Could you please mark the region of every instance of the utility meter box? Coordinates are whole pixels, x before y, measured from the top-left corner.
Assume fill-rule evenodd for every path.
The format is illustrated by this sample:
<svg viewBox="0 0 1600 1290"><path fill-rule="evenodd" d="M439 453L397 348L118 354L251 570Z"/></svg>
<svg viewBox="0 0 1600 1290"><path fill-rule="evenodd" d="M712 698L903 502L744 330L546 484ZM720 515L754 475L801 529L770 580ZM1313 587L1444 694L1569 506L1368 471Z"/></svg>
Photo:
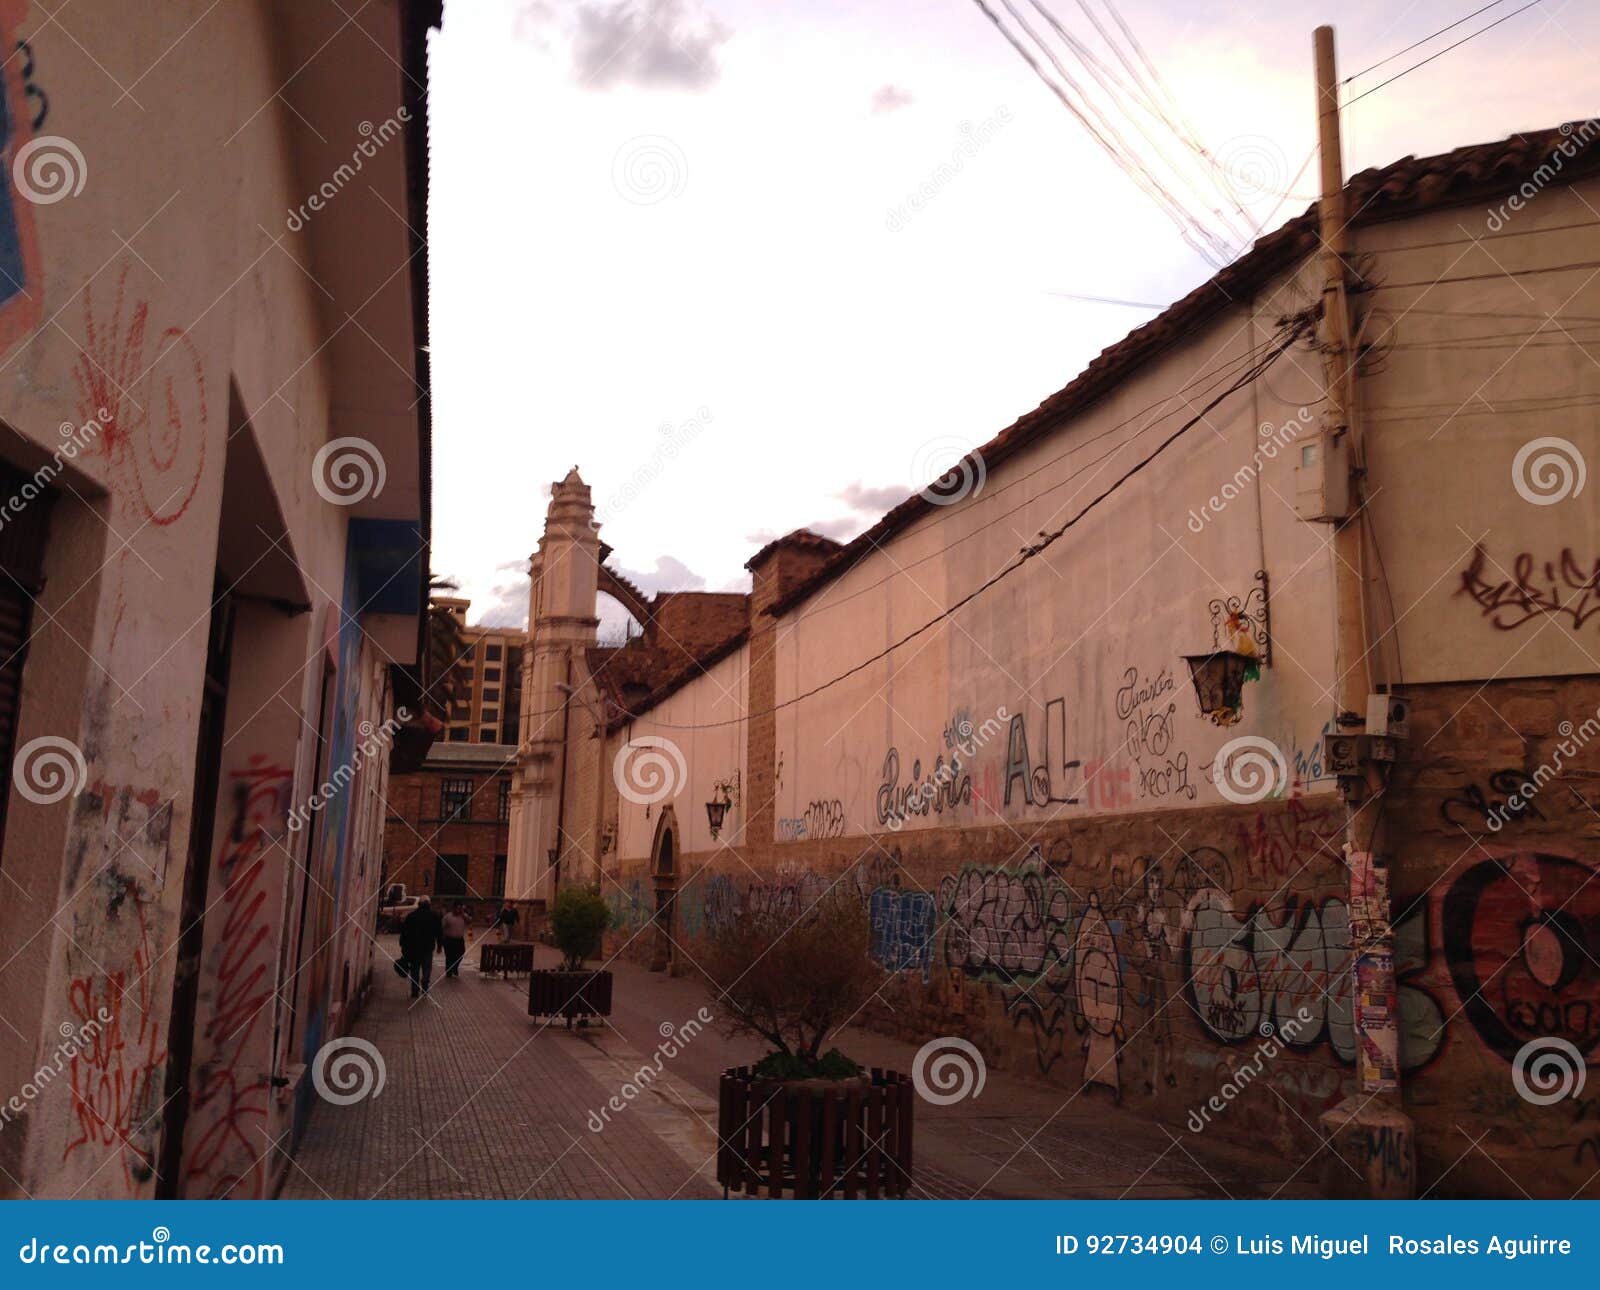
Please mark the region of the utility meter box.
<svg viewBox="0 0 1600 1290"><path fill-rule="evenodd" d="M1297 449L1295 484L1296 515L1305 521L1338 521L1349 517L1351 500L1348 434L1335 434L1325 430L1300 442Z"/></svg>
<svg viewBox="0 0 1600 1290"><path fill-rule="evenodd" d="M1374 736L1402 740L1409 737L1409 701L1399 696L1376 694L1368 697L1365 733Z"/></svg>

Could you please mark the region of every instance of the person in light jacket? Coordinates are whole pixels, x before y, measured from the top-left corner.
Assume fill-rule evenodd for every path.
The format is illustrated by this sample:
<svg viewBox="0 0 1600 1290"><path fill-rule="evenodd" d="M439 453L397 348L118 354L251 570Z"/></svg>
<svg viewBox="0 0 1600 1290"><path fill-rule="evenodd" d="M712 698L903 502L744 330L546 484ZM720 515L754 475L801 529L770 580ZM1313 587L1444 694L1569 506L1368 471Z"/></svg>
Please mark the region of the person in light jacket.
<svg viewBox="0 0 1600 1290"><path fill-rule="evenodd" d="M445 977L458 977L460 964L465 953L468 922L461 906L456 906L444 915L441 921L442 944L445 956Z"/></svg>

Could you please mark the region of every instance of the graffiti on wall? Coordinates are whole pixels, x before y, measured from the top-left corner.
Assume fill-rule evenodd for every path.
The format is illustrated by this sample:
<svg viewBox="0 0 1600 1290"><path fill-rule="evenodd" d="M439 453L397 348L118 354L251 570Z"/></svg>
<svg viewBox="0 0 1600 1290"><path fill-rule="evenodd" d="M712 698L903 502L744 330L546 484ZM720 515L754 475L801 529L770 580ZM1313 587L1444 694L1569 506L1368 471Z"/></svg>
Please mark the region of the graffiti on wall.
<svg viewBox="0 0 1600 1290"><path fill-rule="evenodd" d="M105 1012L111 1019L93 1032L93 1043L72 1058L69 1072L73 1129L62 1154L65 1161L86 1148L91 1155L108 1152L117 1158L124 1190L131 1195L154 1176L161 1131L161 1105L166 1051L160 1024L154 1019L155 963L149 924L155 897L137 880L108 868L96 877L92 889L105 900L97 908L113 937L133 943L129 969L91 971L71 978L68 988L68 1008L81 1025Z"/></svg>
<svg viewBox="0 0 1600 1290"><path fill-rule="evenodd" d="M845 830L845 808L839 798L812 800L800 816L780 818L777 823L779 839L787 841L808 838L830 838L843 837Z"/></svg>
<svg viewBox="0 0 1600 1290"><path fill-rule="evenodd" d="M27 13L27 0L5 0L0 5L0 47L16 51L0 65L0 162L4 163L5 181L0 183L0 352L5 350L33 330L40 322L44 288L40 256L34 228L32 204L19 189L18 180L29 173L28 157L18 166L19 154L30 144L32 133L42 126L48 109L47 100L36 79L36 60L29 43L15 39L15 29Z"/></svg>
<svg viewBox="0 0 1600 1290"><path fill-rule="evenodd" d="M1470 597L1479 607L1483 618L1500 631L1512 631L1536 619L1555 619L1577 631L1600 612L1600 556L1587 563L1567 547L1554 557L1541 559L1526 551L1515 556L1508 567L1492 559L1480 543L1462 576L1458 593Z"/></svg>
<svg viewBox="0 0 1600 1290"><path fill-rule="evenodd" d="M1447 822L1470 832L1479 832L1487 828L1496 831L1508 821L1532 818L1541 820L1545 818L1532 799L1532 794L1525 796L1519 791L1528 778L1518 770L1500 768L1487 776L1487 787L1471 781L1443 800L1440 808L1442 818Z"/></svg>
<svg viewBox="0 0 1600 1290"><path fill-rule="evenodd" d="M1473 864L1451 883L1440 904L1441 947L1453 985L1472 1026L1490 1049L1509 1061L1525 1042L1551 1036L1571 1043L1589 1064L1596 1064L1600 1042L1600 973L1592 949L1600 943L1600 885L1591 866L1561 855L1522 853Z"/></svg>
<svg viewBox="0 0 1600 1290"><path fill-rule="evenodd" d="M1124 727L1124 748L1136 767L1135 778L1141 799L1193 801L1197 792L1189 777L1189 757L1187 751L1175 747L1176 682L1172 669L1164 667L1152 676L1131 665L1124 673L1114 695L1115 713Z"/></svg>
<svg viewBox="0 0 1600 1290"><path fill-rule="evenodd" d="M285 831L292 772L256 756L247 769L230 775L232 806L215 869L223 887L216 909L222 916L221 931L206 953L207 976L215 988L203 1033L210 1057L196 1072L192 1133L195 1139L186 1174L193 1195L259 1197L266 1193L265 1154L257 1128L267 1120L271 1058L267 1045L273 1019L275 946L267 867L272 848Z"/></svg>

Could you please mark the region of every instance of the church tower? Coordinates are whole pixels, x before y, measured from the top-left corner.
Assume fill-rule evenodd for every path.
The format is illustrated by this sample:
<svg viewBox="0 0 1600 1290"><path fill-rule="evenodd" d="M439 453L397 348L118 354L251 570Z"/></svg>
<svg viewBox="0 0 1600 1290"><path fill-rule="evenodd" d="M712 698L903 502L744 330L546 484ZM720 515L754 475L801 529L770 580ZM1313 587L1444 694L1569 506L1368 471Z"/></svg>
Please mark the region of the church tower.
<svg viewBox="0 0 1600 1290"><path fill-rule="evenodd" d="M551 863L563 829L561 785L567 772L568 706L573 687L581 685L586 674L583 652L596 643L598 624L596 605L601 546L590 491L575 467L552 487L543 536L530 562L528 637L523 660L519 754L511 795L507 895L514 899L553 899L555 886Z"/></svg>

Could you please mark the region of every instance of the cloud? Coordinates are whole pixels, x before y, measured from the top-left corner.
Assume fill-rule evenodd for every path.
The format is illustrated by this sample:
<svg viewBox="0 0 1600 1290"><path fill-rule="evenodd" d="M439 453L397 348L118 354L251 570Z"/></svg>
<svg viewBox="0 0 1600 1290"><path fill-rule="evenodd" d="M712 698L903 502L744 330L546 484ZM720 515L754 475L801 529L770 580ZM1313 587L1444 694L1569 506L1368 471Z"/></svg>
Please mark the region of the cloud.
<svg viewBox="0 0 1600 1290"><path fill-rule="evenodd" d="M628 85L640 88L702 91L714 85L721 76L717 53L733 32L692 0L616 0L612 3L585 3L578 7L572 46L577 81L587 89L605 90Z"/></svg>
<svg viewBox="0 0 1600 1290"><path fill-rule="evenodd" d="M880 115L892 113L915 102L915 97L911 92L894 85L886 83L878 88L872 96L871 104L873 115Z"/></svg>
<svg viewBox="0 0 1600 1290"><path fill-rule="evenodd" d="M815 521L804 526L813 533L837 541L845 541L863 528L861 518L854 516L828 520Z"/></svg>
<svg viewBox="0 0 1600 1290"><path fill-rule="evenodd" d="M855 481L832 496L843 501L854 511L876 514L888 511L908 498L912 492L910 488L901 486L870 487Z"/></svg>
<svg viewBox="0 0 1600 1290"><path fill-rule="evenodd" d="M648 595L658 591L690 591L706 589L706 580L674 557L664 555L657 557L655 570L647 572L640 572L618 566L614 566L621 575Z"/></svg>

